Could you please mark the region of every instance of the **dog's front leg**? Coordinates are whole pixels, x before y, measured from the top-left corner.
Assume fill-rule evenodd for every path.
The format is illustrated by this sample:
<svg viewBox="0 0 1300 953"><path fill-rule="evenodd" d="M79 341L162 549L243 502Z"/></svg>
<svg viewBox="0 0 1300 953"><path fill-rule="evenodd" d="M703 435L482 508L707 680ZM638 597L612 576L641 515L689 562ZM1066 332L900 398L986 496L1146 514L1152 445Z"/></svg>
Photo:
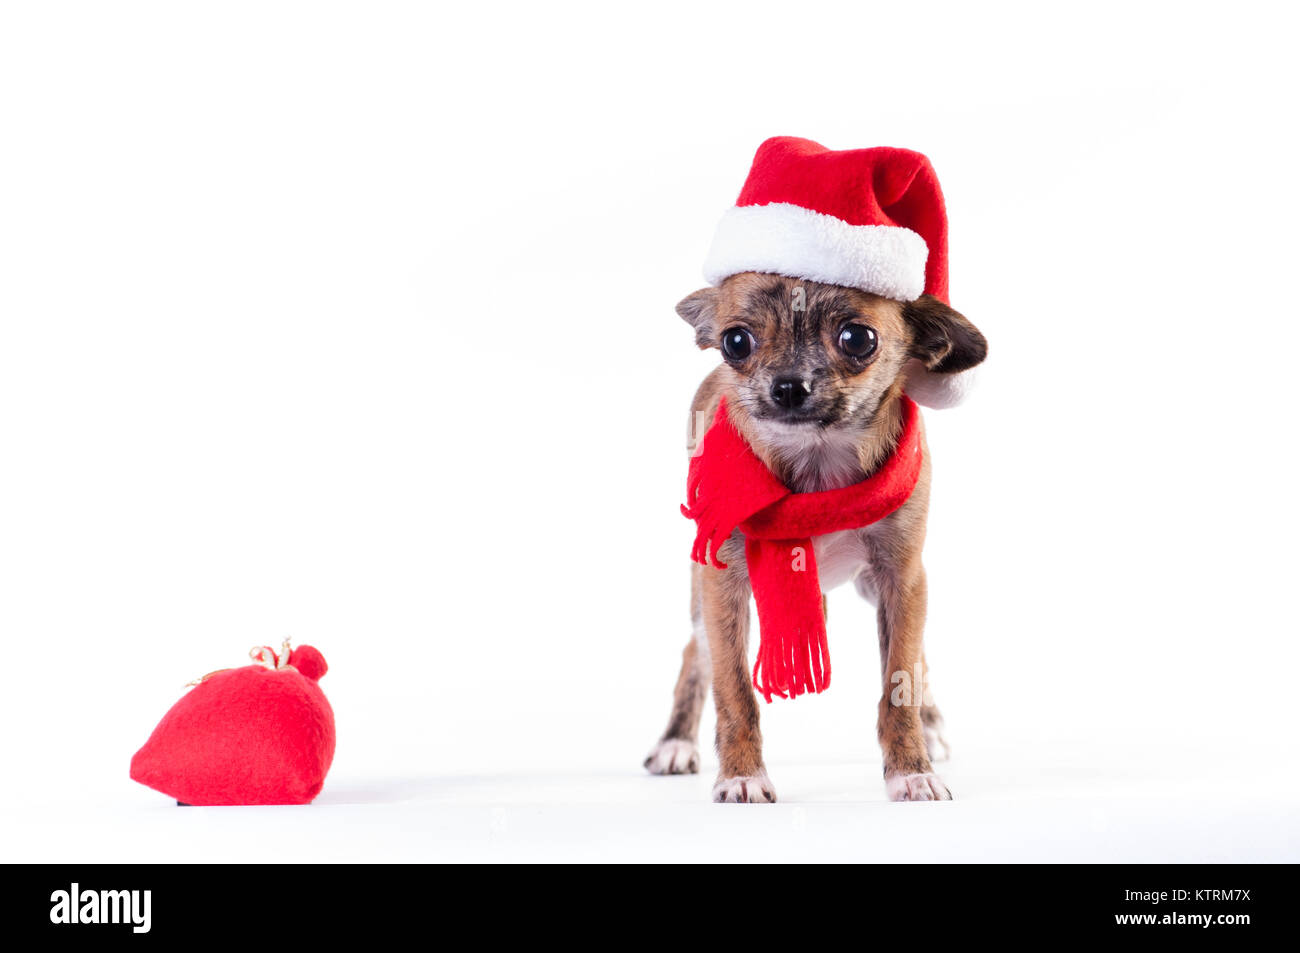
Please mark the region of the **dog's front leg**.
<svg viewBox="0 0 1300 953"><path fill-rule="evenodd" d="M884 757L884 770L887 793L892 800L951 800L952 796L945 784L933 770L927 749L922 713L925 697L925 669L923 655L923 633L926 610L926 577L918 556L882 583L877 613L882 662L883 690L879 706L878 733Z"/></svg>
<svg viewBox="0 0 1300 953"><path fill-rule="evenodd" d="M713 791L713 799L718 802L769 803L777 799L763 763L757 699L751 684L747 659L750 587L740 545L723 545L720 556L728 565L728 569L705 568L702 573L702 598L705 628L710 648L713 688L717 717L716 744L721 767Z"/></svg>

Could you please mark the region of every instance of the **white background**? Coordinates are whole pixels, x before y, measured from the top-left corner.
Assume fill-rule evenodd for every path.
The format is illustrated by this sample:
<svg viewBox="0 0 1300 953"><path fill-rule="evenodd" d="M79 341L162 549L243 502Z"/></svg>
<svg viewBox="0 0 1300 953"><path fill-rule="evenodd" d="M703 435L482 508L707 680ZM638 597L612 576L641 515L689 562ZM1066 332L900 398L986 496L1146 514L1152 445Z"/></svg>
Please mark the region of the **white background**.
<svg viewBox="0 0 1300 953"><path fill-rule="evenodd" d="M608 6L284 3L8 4L0 15L0 581L3 860L400 859L1300 859L1296 751L1296 243L1294 23L1282 4L980 7L853 3ZM642 775L640 761L662 729L688 623L683 436L689 395L716 358L696 351L672 305L694 288L716 218L734 201L757 143L773 134L809 136L835 149L887 144L925 151L944 182L951 220L952 300L992 341L980 388L962 409L926 414L936 471L929 541L929 660L954 747L952 805L887 804L874 732L877 668L873 614L846 589L831 596L835 684L826 695L763 707L766 758L782 803L760 808L710 805L712 715L706 716L704 774L666 780ZM338 756L322 797L311 808L182 810L126 777L130 757L189 680L287 636L319 646L333 667L322 683L338 715Z"/></svg>

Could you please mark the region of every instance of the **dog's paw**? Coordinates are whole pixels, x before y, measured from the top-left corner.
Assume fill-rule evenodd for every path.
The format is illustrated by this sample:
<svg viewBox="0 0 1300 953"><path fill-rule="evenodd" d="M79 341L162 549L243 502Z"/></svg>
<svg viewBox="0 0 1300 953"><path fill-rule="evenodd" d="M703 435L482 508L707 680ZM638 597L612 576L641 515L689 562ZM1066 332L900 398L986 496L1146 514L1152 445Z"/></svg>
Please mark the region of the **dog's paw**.
<svg viewBox="0 0 1300 953"><path fill-rule="evenodd" d="M923 801L952 800L952 794L939 776L933 773L887 775L885 781L887 793L891 801Z"/></svg>
<svg viewBox="0 0 1300 953"><path fill-rule="evenodd" d="M719 803L774 803L776 799L775 791L770 780L764 771L756 775L731 777L719 780L715 785L712 792L713 801Z"/></svg>
<svg viewBox="0 0 1300 953"><path fill-rule="evenodd" d="M943 734L943 723L940 719L936 724L923 724L923 733L928 755L931 762L940 762L950 760L950 747Z"/></svg>
<svg viewBox="0 0 1300 953"><path fill-rule="evenodd" d="M643 763L645 768L652 774L659 775L698 773L700 761L698 746L693 742L682 739L662 739L654 748Z"/></svg>

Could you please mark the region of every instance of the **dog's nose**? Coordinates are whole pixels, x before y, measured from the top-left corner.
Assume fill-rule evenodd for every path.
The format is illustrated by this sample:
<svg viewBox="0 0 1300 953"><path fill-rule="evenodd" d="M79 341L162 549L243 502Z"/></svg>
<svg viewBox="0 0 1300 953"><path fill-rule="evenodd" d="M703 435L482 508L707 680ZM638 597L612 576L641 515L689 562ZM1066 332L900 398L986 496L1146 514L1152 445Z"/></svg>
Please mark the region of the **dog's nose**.
<svg viewBox="0 0 1300 953"><path fill-rule="evenodd" d="M772 386L772 399L780 406L787 409L792 409L801 406L812 391L811 382L803 379L790 377L782 377L775 380Z"/></svg>

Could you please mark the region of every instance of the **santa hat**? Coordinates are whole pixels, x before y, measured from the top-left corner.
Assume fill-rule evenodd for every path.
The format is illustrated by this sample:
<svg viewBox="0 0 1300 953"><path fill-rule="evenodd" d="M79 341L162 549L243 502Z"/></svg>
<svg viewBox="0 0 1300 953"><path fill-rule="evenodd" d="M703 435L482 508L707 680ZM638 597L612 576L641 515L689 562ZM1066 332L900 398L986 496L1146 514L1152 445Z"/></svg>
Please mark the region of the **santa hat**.
<svg viewBox="0 0 1300 953"><path fill-rule="evenodd" d="M729 276L748 270L856 288L907 303L927 293L948 303L947 222L943 196L935 173L927 157L909 150L885 147L836 151L799 137L775 137L761 143L735 207L727 211L719 224L704 267L705 280L716 286ZM960 401L970 382L970 371L946 375L930 373L916 360L908 368L907 393L920 403L932 407L949 407Z"/></svg>

